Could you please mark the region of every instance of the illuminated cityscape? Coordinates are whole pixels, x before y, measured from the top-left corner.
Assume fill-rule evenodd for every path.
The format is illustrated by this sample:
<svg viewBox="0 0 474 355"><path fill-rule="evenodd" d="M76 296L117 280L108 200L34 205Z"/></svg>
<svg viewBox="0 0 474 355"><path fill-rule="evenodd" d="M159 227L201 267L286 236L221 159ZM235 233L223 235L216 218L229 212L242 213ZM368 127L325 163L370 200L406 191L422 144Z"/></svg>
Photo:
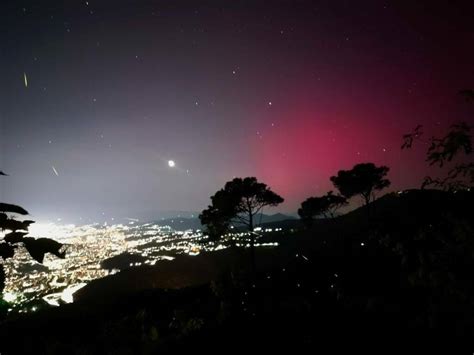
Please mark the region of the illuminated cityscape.
<svg viewBox="0 0 474 355"><path fill-rule="evenodd" d="M8 259L5 263L7 277L4 297L12 306L11 311L25 312L32 311L48 304L52 306L73 302L73 293L91 281L115 273L125 268L146 265L155 265L158 260L173 260L177 254L197 255L203 252L211 252L229 247L225 242L216 243L207 241L207 237L200 230L176 231L169 226L162 226L154 223L138 224L132 221L127 224L107 225L96 224L83 226L48 224L38 224L31 228L31 235L41 235L58 240L65 244L67 258L59 259L47 254L43 265L34 261L23 247L19 248L16 258ZM238 241L246 233L235 233L227 237L236 240L236 245L240 247L248 246ZM274 230L257 228L254 230L259 233L272 231ZM275 246L277 243L266 243L259 246Z"/></svg>

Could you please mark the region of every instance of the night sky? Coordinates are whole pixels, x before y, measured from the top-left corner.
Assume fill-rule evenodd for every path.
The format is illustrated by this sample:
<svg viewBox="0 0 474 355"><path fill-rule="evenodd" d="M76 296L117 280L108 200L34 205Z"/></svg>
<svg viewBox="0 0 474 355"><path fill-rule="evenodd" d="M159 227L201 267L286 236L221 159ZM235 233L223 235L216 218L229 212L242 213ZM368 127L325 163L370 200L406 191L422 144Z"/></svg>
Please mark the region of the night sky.
<svg viewBox="0 0 474 355"><path fill-rule="evenodd" d="M328 178L339 170L351 168L354 164L369 161L390 166L391 190L419 186L427 171L422 147L413 151L401 151L401 136L421 123L431 135L441 132L454 122L467 119L468 107L456 93L461 89L474 87L474 5L450 0L449 7L436 5L436 1L298 1L101 1L14 1L1 5L0 168L11 176L1 180L2 201L21 204L38 220L49 219L76 222L120 222L125 217L153 219L168 211L200 211L209 204L209 196L235 176L256 176L287 200L275 210L292 214L307 196L323 194L332 187ZM168 160L174 160L176 167L168 167Z"/></svg>

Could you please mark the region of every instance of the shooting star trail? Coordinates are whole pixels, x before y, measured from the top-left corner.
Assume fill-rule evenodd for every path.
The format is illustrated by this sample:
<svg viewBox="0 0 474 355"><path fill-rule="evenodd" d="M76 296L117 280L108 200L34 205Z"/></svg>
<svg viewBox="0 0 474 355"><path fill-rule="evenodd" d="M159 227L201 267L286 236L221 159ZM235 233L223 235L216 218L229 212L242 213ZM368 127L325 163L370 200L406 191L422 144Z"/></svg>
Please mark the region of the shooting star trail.
<svg viewBox="0 0 474 355"><path fill-rule="evenodd" d="M60 176L59 175L57 171L53 165L52 168L52 169L56 176Z"/></svg>
<svg viewBox="0 0 474 355"><path fill-rule="evenodd" d="M24 84L27 89L28 86L28 82L27 77L25 72L24 75Z"/></svg>

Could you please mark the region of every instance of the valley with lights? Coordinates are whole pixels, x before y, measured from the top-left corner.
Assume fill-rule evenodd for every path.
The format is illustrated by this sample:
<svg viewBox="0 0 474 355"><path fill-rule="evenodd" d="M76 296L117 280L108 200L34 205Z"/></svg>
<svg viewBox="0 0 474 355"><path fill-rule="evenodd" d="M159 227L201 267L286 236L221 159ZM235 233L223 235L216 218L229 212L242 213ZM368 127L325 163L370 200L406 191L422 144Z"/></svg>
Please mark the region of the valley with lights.
<svg viewBox="0 0 474 355"><path fill-rule="evenodd" d="M6 272L8 276L3 298L10 303L9 313L35 312L41 308L74 302L73 294L91 281L112 275L124 269L147 265L154 266L159 261L172 262L178 254L194 256L228 248L229 243L207 241L208 237L198 230L175 231L169 226L152 223L132 223L107 226L96 224L83 226L50 224L39 224L32 230L53 236L62 242L67 251L67 258L59 259L47 254L42 265L28 257L26 250L19 249L17 258L8 260L5 264ZM239 240L247 233L234 233L227 238ZM258 246L275 247L279 243L262 243ZM257 228L258 233L275 232L272 228L263 230ZM114 262L119 257L120 262ZM282 231L277 228L276 232Z"/></svg>

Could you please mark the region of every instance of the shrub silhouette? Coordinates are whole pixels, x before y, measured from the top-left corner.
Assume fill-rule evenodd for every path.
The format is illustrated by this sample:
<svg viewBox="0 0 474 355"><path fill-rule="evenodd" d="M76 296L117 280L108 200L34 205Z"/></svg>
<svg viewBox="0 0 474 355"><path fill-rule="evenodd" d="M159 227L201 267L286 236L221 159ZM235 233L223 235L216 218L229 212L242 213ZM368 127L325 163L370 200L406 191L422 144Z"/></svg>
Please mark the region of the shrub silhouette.
<svg viewBox="0 0 474 355"><path fill-rule="evenodd" d="M252 260L252 267L255 271L254 249L255 239L254 226L255 222L254 219L257 214L262 212L262 209L266 206L275 206L285 201L282 197L275 193L265 184L257 181L256 177L247 177L245 178L236 178L226 183L223 189L216 192L211 198L212 204L199 215L201 222L214 237L219 237L228 230L231 223L239 223L244 225L250 233L251 240L250 244Z"/></svg>
<svg viewBox="0 0 474 355"><path fill-rule="evenodd" d="M40 238L36 239L31 237L27 237L29 225L35 222L31 220L18 220L10 215L28 215L28 212L23 208L14 204L0 203L0 229L3 231L7 230L11 231L4 235L3 240L0 241L0 257L4 260L14 257L17 247L23 245L33 259L42 264L45 253L50 253L60 258L65 258L65 251L62 244L54 240L46 238ZM5 286L5 273L3 264L0 264L0 292L2 292ZM0 175L4 176L8 175L0 171Z"/></svg>

